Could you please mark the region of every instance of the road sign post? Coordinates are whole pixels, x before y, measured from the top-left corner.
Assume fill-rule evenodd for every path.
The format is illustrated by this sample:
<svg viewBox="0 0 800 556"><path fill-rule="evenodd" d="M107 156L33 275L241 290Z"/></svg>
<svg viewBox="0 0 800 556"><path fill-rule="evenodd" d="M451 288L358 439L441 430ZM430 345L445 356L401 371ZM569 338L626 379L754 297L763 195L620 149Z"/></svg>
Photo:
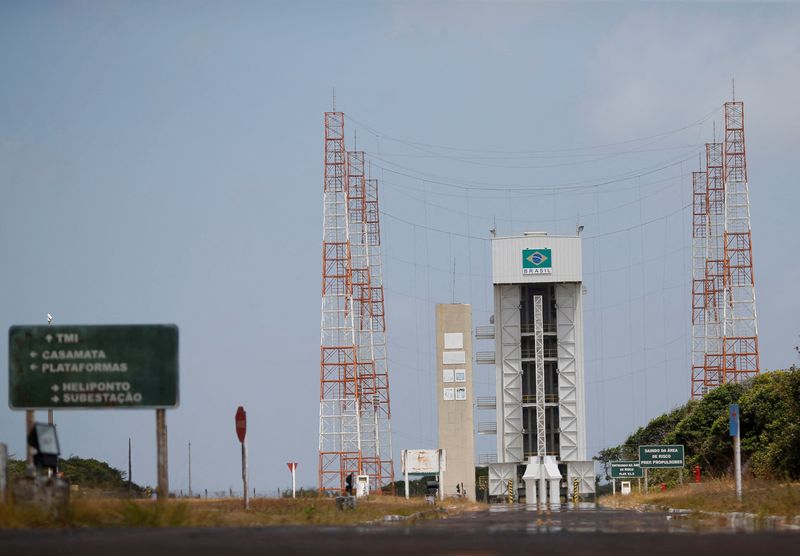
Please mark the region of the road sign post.
<svg viewBox="0 0 800 556"><path fill-rule="evenodd" d="M6 496L8 481L8 456L7 445L3 443L0 443L0 503L5 504L7 501Z"/></svg>
<svg viewBox="0 0 800 556"><path fill-rule="evenodd" d="M168 452L167 429L165 409L161 408L156 410L156 425L157 447L157 498L160 500L167 500L169 496L168 465Z"/></svg>
<svg viewBox="0 0 800 556"><path fill-rule="evenodd" d="M243 491L243 495L244 507L246 510L249 509L249 502L248 479L248 460L247 445L246 441L241 443L242 453L242 469Z"/></svg>
<svg viewBox="0 0 800 556"><path fill-rule="evenodd" d="M239 405L235 417L235 423L237 436L241 444L242 462L243 497L244 505L245 509L249 509L248 476L247 447L246 440L246 413L243 407Z"/></svg>
<svg viewBox="0 0 800 556"><path fill-rule="evenodd" d="M405 499L407 500L410 498L409 487L410 486L409 481L409 472L407 462L407 451L403 449L402 454L402 463L404 478L404 483Z"/></svg>
<svg viewBox="0 0 800 556"><path fill-rule="evenodd" d="M738 404L729 404L729 434L733 437L734 451L735 483L736 493L737 499L741 501L742 497L741 459L741 450L740 413Z"/></svg>
<svg viewBox="0 0 800 556"><path fill-rule="evenodd" d="M25 439L30 434L33 428L35 421L35 412L32 410L25 410ZM26 463L29 467L33 465L34 450L32 446L26 444Z"/></svg>
<svg viewBox="0 0 800 556"><path fill-rule="evenodd" d="M296 476L297 462L287 462L287 465L291 473L292 479L292 499L296 498Z"/></svg>

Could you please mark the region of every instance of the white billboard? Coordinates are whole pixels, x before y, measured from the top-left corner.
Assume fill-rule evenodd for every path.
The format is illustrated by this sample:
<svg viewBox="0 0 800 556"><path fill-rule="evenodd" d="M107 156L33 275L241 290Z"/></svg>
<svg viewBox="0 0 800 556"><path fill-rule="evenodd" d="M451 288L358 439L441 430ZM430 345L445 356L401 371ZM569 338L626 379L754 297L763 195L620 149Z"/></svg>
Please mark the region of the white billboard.
<svg viewBox="0 0 800 556"><path fill-rule="evenodd" d="M414 450L402 450L402 472L405 474L436 474L440 472L440 460L441 462L441 471L446 471L446 454L444 450L428 449L418 449Z"/></svg>

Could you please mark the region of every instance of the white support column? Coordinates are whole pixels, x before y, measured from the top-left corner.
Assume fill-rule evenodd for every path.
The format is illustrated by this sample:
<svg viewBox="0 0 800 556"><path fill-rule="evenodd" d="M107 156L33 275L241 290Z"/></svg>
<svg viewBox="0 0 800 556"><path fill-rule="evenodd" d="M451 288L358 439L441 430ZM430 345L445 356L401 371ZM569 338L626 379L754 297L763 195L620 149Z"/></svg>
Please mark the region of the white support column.
<svg viewBox="0 0 800 556"><path fill-rule="evenodd" d="M507 495L507 484L508 480L513 480L516 474L516 464L508 463L496 463L489 465L489 495L494 496L503 497Z"/></svg>
<svg viewBox="0 0 800 556"><path fill-rule="evenodd" d="M526 500L526 504L533 505L537 505L536 480L525 480Z"/></svg>
<svg viewBox="0 0 800 556"><path fill-rule="evenodd" d="M544 505L547 501L547 482L546 475L542 461L542 458L538 458L539 462L540 475L539 476L539 484L540 502Z"/></svg>
<svg viewBox="0 0 800 556"><path fill-rule="evenodd" d="M543 323L542 296L534 296L533 300L534 304L534 333L535 355L535 371L536 405L537 441L537 455L540 459L546 455L546 439L545 432L546 428L545 421L545 389L544 366Z"/></svg>
<svg viewBox="0 0 800 556"><path fill-rule="evenodd" d="M497 413L498 431L498 462L524 462L523 445L521 337L520 318L520 287L516 285L495 285L495 311L497 326L496 347L498 371L497 375L498 405Z"/></svg>
<svg viewBox="0 0 800 556"><path fill-rule="evenodd" d="M559 493L560 485L559 487L560 480L554 479L549 480L550 486L550 494L549 492L550 499L550 507L555 508L560 506L560 491Z"/></svg>
<svg viewBox="0 0 800 556"><path fill-rule="evenodd" d="M559 406L560 436L560 461L578 461L586 459L585 424L583 394L583 374L581 300L581 283L556 284L557 318Z"/></svg>

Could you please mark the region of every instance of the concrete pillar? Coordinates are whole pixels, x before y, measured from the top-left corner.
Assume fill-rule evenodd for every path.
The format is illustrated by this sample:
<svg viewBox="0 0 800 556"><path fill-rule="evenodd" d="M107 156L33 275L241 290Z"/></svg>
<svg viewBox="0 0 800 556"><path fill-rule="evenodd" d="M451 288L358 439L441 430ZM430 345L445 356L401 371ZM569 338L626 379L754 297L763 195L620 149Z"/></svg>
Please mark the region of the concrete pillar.
<svg viewBox="0 0 800 556"><path fill-rule="evenodd" d="M525 480L526 502L528 504L534 505L537 503L536 484L536 480Z"/></svg>
<svg viewBox="0 0 800 556"><path fill-rule="evenodd" d="M560 495L559 488L560 479L549 479L550 487L550 508L560 507Z"/></svg>
<svg viewBox="0 0 800 556"><path fill-rule="evenodd" d="M540 502L545 505L547 501L547 481L545 477L545 471L542 465L540 464L539 492L540 496Z"/></svg>

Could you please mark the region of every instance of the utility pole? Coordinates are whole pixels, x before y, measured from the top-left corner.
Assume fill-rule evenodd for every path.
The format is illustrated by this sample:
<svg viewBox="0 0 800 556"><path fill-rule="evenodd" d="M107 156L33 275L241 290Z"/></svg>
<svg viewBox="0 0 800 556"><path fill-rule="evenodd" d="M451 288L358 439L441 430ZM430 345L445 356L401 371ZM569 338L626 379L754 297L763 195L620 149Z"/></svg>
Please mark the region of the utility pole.
<svg viewBox="0 0 800 556"><path fill-rule="evenodd" d="M188 488L189 498L192 498L192 476L191 453L191 443L189 440L188 447L188 483L189 481Z"/></svg>

